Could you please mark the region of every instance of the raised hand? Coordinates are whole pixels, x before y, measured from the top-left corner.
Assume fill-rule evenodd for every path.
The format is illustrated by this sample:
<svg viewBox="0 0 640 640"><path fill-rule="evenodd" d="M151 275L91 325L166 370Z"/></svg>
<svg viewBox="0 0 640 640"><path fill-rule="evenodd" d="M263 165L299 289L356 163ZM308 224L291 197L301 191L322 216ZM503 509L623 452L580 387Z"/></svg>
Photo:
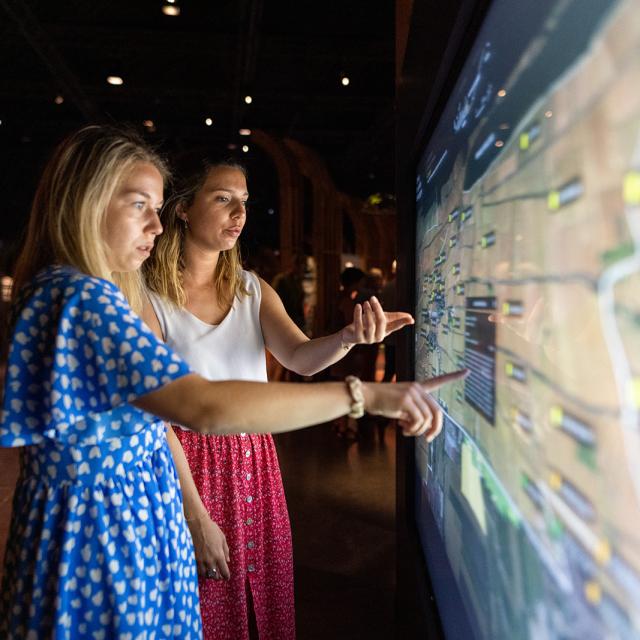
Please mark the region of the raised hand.
<svg viewBox="0 0 640 640"><path fill-rule="evenodd" d="M377 298L373 295L368 301L354 306L353 321L342 329L341 336L343 344L370 344L380 342L390 334L406 326L414 323L414 319L409 313L401 312L385 312Z"/></svg>

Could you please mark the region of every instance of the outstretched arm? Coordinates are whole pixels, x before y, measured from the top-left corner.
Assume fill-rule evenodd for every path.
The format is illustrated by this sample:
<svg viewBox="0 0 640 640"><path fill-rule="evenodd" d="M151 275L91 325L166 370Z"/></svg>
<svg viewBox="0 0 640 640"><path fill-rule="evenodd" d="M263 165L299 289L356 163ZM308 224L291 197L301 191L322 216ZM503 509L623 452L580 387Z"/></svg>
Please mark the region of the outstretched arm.
<svg viewBox="0 0 640 640"><path fill-rule="evenodd" d="M325 422L351 412L352 399L346 385L340 382L309 384L246 382L240 381L210 382L195 374L189 374L134 400L133 404L170 422L184 425L198 432L219 434L244 432L271 433L290 431ZM437 377L424 382L388 384L362 383L365 411L397 419L405 435L415 436L425 434L432 440L442 427L442 413L436 401L428 394L442 385L465 377L469 371L463 370Z"/></svg>
<svg viewBox="0 0 640 640"><path fill-rule="evenodd" d="M384 312L378 300L374 297L362 304L355 305L352 322L336 333L311 340L298 328L288 315L277 293L264 281L260 280L262 295L260 319L266 347L283 366L301 375L313 375L341 359L355 344L371 344L380 342L389 334L405 326L414 323L411 314L400 312Z"/></svg>

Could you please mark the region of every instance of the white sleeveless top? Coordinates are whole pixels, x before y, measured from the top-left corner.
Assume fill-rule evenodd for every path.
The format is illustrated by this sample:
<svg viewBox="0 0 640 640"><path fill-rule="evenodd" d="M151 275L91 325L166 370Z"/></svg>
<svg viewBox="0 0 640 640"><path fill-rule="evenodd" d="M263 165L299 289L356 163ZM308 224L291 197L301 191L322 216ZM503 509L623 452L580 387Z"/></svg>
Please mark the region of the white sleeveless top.
<svg viewBox="0 0 640 640"><path fill-rule="evenodd" d="M212 325L200 320L186 309L180 309L167 300L150 291L149 296L167 344L181 356L195 371L208 380L226 380L267 381L265 346L260 323L261 286L256 275L243 270L241 275L249 296L242 295L235 298L231 309L219 325Z"/></svg>

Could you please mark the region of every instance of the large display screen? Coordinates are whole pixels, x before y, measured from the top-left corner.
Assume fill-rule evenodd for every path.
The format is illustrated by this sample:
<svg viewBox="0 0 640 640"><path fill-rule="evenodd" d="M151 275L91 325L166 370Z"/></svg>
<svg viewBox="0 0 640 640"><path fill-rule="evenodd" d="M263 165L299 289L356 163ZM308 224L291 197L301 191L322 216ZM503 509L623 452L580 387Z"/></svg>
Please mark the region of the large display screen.
<svg viewBox="0 0 640 640"><path fill-rule="evenodd" d="M445 109L426 145L417 169L416 380L467 366L472 372L466 380L444 389L437 395L446 415L444 432L433 444L417 443L417 518L425 549L430 543L425 522L435 520L465 613L478 639L640 639L640 2L636 0L495 0L489 9Z"/></svg>

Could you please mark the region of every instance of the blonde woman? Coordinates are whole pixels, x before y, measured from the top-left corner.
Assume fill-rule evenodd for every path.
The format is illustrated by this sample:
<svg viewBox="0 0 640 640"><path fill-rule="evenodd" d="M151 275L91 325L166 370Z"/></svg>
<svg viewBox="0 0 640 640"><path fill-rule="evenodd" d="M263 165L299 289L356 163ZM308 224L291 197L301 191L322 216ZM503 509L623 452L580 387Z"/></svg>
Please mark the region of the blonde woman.
<svg viewBox="0 0 640 640"><path fill-rule="evenodd" d="M108 127L92 126L74 133L59 146L45 169L34 199L26 240L16 271L14 309L0 423L0 447L22 447L21 473L16 487L0 597L0 638L201 638L201 624L193 547L182 509L182 500L162 418L205 433L235 433L248 429L264 431L294 429L346 413L358 404L344 383L319 385L310 393L305 385L270 385L243 382L211 383L196 374L146 327L115 283L119 281L135 305L142 299L137 272L162 230L158 215L163 199L164 163L134 135ZM362 385L365 409L404 417L406 433L438 432L442 418L427 393L429 385Z"/></svg>
<svg viewBox="0 0 640 640"><path fill-rule="evenodd" d="M289 370L310 376L342 358L355 344L381 342L388 334L414 322L408 313L384 313L376 298L355 306L352 322L331 336L310 340L288 316L278 295L264 280L241 268L238 240L246 220L247 185L245 169L235 162L208 162L192 154L177 177L176 192L162 217L166 228L144 270L153 309L145 317L150 326L199 373L209 380L267 380L265 347ZM200 572L200 593L205 639L218 640L249 638L249 629L255 624L261 640L287 640L295 637L292 544L288 514L275 446L271 435L252 433L207 437L176 425L175 432L182 445L192 474L180 475Z"/></svg>

